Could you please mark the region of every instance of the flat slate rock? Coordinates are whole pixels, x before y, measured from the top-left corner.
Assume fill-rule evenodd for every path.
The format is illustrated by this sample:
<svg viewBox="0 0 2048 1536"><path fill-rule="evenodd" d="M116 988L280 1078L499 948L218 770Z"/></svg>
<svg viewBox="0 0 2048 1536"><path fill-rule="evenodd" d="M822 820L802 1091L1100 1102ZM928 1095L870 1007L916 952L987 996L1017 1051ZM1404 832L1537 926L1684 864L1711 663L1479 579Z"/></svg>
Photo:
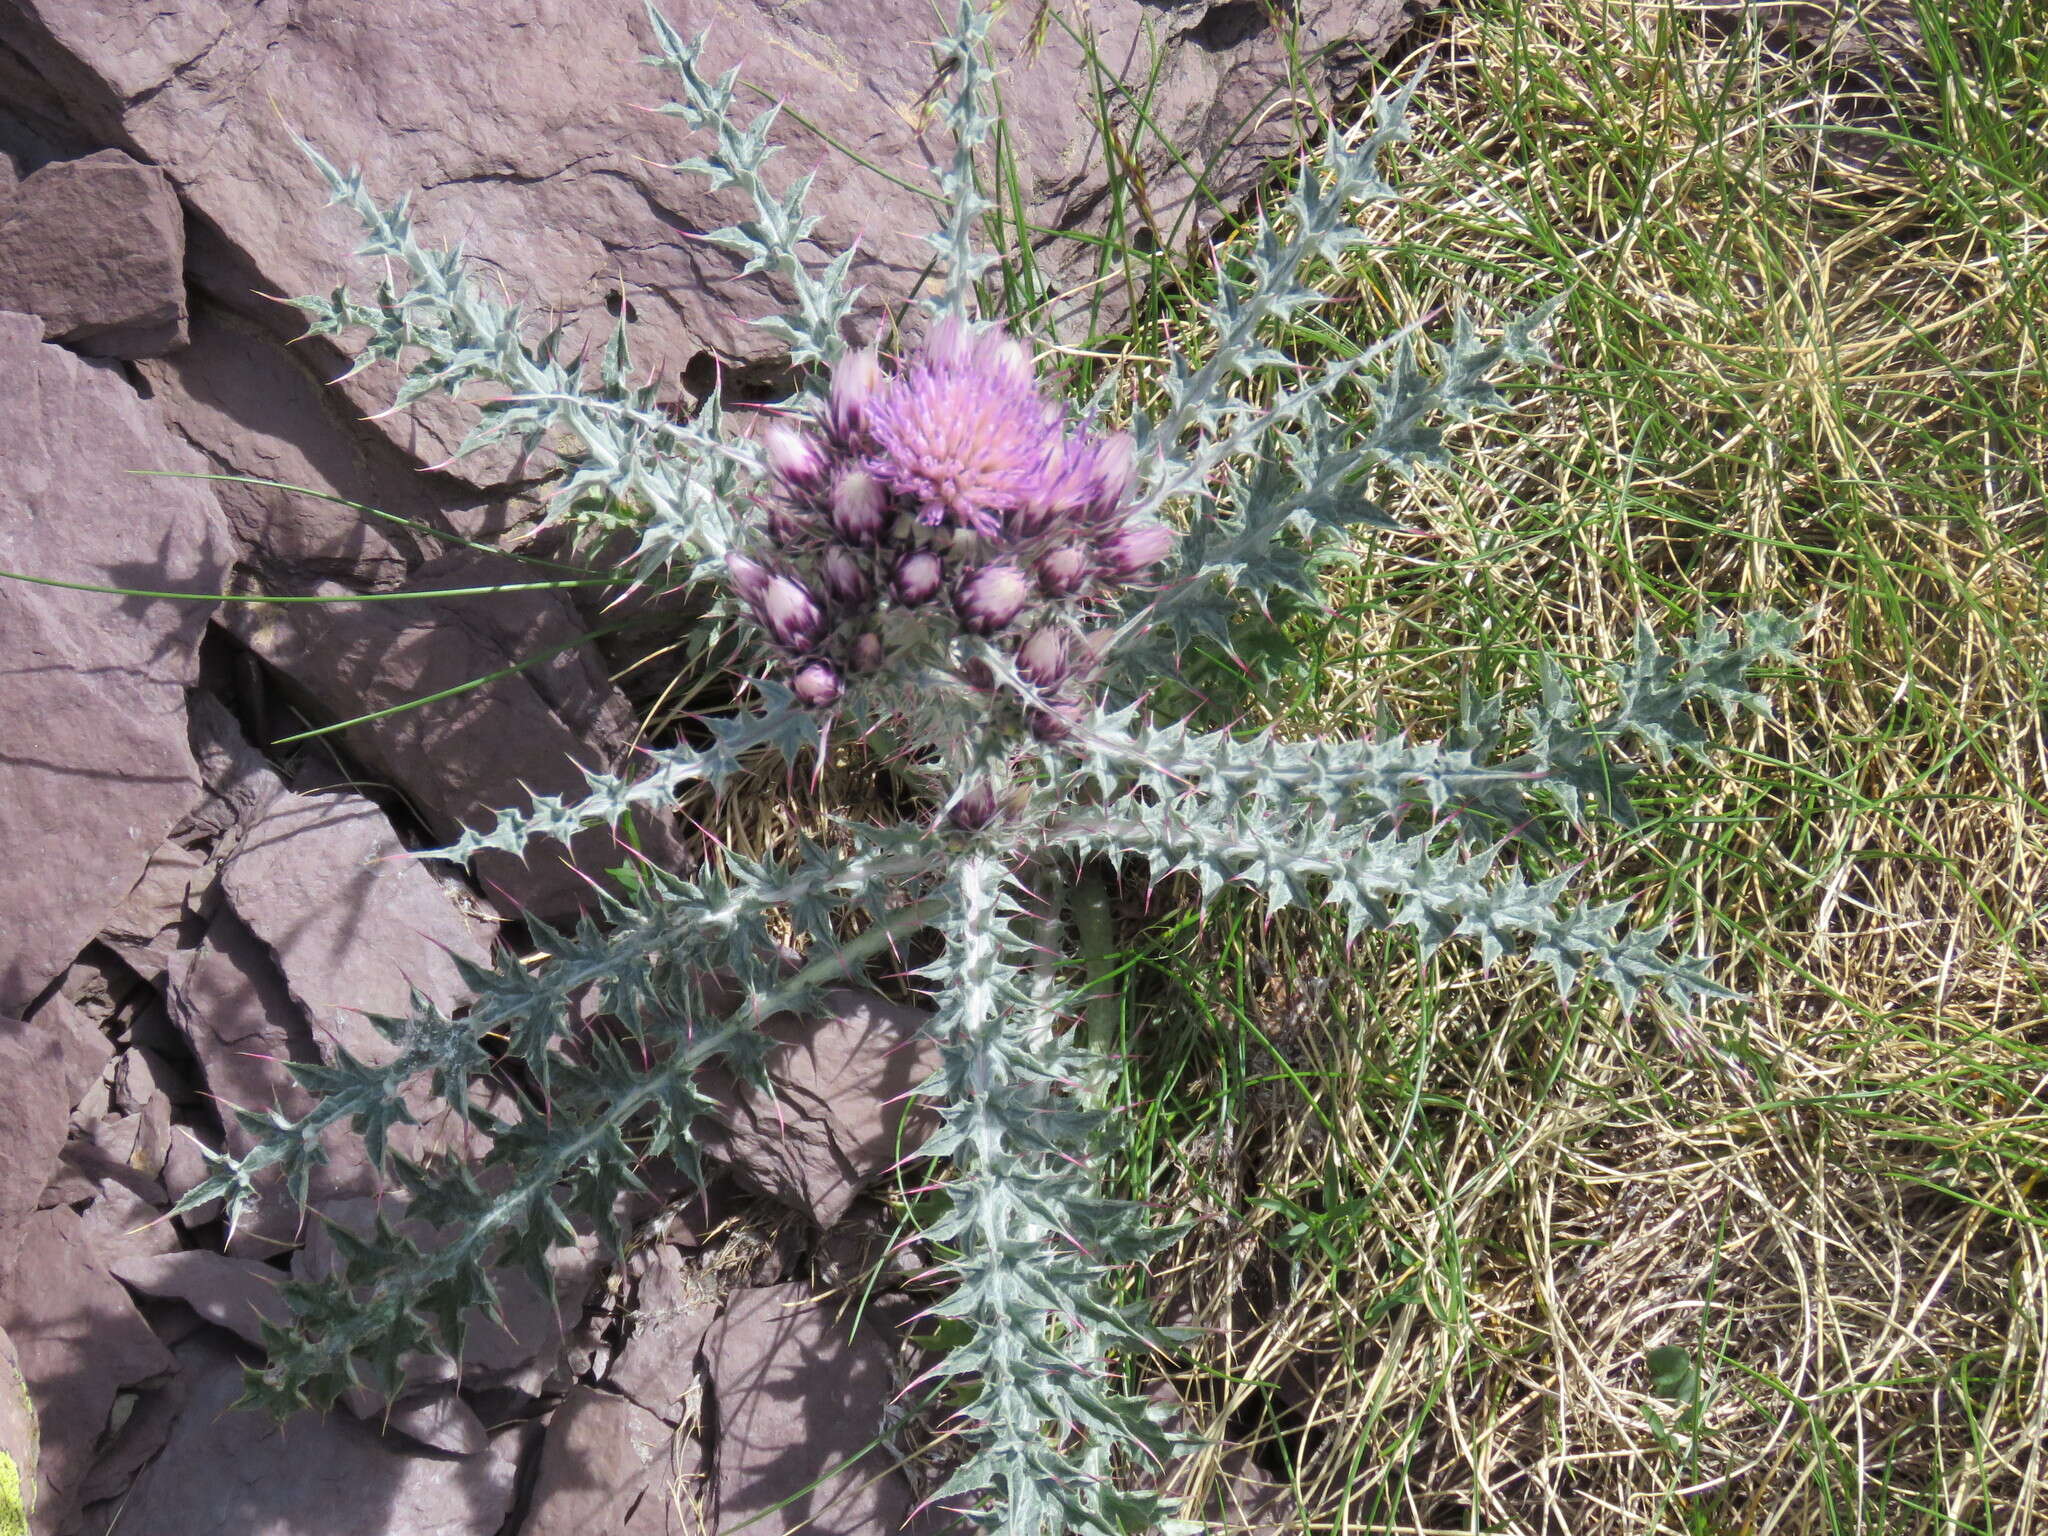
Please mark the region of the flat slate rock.
<svg viewBox="0 0 2048 1536"><path fill-rule="evenodd" d="M209 1090L222 1104L260 1112L276 1109L287 1116L300 1117L311 1109L314 1098L291 1078L285 1063L320 1059L312 1027L293 999L269 951L231 908L216 913L198 948L173 954L166 979L165 1003L200 1064ZM244 1215L228 1251L261 1259L305 1240L305 1218L279 1183L260 1184L257 1209ZM357 1138L337 1125L322 1139L330 1157L312 1174L311 1191L316 1204L374 1193L378 1183ZM226 1149L240 1156L250 1150L255 1140L234 1116L223 1114Z"/></svg>
<svg viewBox="0 0 2048 1536"><path fill-rule="evenodd" d="M753 215L747 199L663 167L703 151L705 140L678 118L636 110L679 94L672 79L641 64L654 39L641 6L597 7L550 0L501 16L387 0L194 0L139 28L123 0L0 0L0 24L86 130L132 146L164 169L229 253L209 285L282 334L291 322L253 294L327 293L344 280L368 292L376 278L352 253L363 235L279 125L275 104L339 166L357 167L384 201L412 192L423 238L467 250L514 301L569 322L568 354L609 335L620 289L640 316L634 362L657 379L676 381L702 353L741 364L777 357L781 345L748 321L780 307L765 279L740 275L740 259L696 235ZM1099 119L1104 106L1142 171L1156 239L1171 246L1196 167L1226 197L1292 144L1294 78L1341 90L1412 24L1406 0L1308 0L1287 9L1284 29L1266 9L1237 0L1165 6L1138 0L1088 0L1051 26L1030 6L999 14L991 38L1003 89L1004 140L1034 227L1091 228L1110 215ZM869 330L928 279L932 173L950 153L930 47L942 21L925 0L833 0L796 7L726 7L717 0L670 0L663 11L685 37L708 33L704 72L743 66L742 115L777 100L789 106L774 131L789 148L769 169L778 188L810 171L819 263L850 247ZM466 411L403 415L383 425L427 463L443 458L466 431ZM393 375L379 368L350 385L365 413L388 406ZM1079 246L1053 240L1045 258L1056 264Z"/></svg>
<svg viewBox="0 0 2048 1536"><path fill-rule="evenodd" d="M514 1442L502 1435L476 1455L461 1458L424 1454L345 1415L302 1415L280 1428L258 1413L229 1411L242 1390L242 1369L236 1354L202 1332L177 1347L188 1396L162 1452L136 1482L112 1527L117 1536L186 1536L216 1532L252 1536L495 1536L510 1510L518 1470Z"/></svg>
<svg viewBox="0 0 2048 1536"><path fill-rule="evenodd" d="M399 1047L370 1022L369 1015L405 1018L415 991L448 1015L474 998L456 962L489 966L490 930L464 913L449 888L401 845L382 809L357 794L331 792L314 795L283 793L247 828L221 876L227 899L249 930L268 948L292 1000L306 1017L325 1055L338 1048L373 1066L397 1057ZM428 1147L407 1145L407 1155L420 1156Z"/></svg>
<svg viewBox="0 0 2048 1536"><path fill-rule="evenodd" d="M186 737L185 690L197 680L197 647L212 606L204 602L119 597L0 580L0 629L9 639L0 667L0 845L8 851L9 878L0 884L0 1012L19 1014L76 957L139 880L166 833L199 796L199 783ZM88 585L198 593L221 591L232 554L211 492L197 481L139 477L134 471L199 471L207 466L159 426L152 410L116 372L41 342L42 322L27 315L0 316L0 565L2 569Z"/></svg>
<svg viewBox="0 0 2048 1536"><path fill-rule="evenodd" d="M509 592L489 598L306 604L286 612L242 610L225 618L240 639L307 692L338 720L448 694L350 729L345 739L370 770L405 789L435 837L452 842L468 826L488 826L501 809L525 807L536 793L580 797L587 789L586 769L614 767L632 733L631 717L594 657L579 643L586 627L553 593ZM594 902L593 887L577 866L596 872L631 858L607 829L577 837L573 864L555 842L536 842L524 859L491 851L473 864L486 893L509 916L532 914L555 924L569 921ZM534 579L531 569L505 559L471 552L437 557L420 566L398 589L428 594ZM293 584L294 591L346 600L353 590L336 581ZM648 821L649 854L659 860L671 850L665 822Z"/></svg>
<svg viewBox="0 0 2048 1536"><path fill-rule="evenodd" d="M620 1393L581 1385L572 1389L549 1422L529 1511L521 1536L709 1536L705 1507L708 1495L701 1444L690 1430L673 1425ZM687 1373L694 1362L686 1358L677 1364Z"/></svg>
<svg viewBox="0 0 2048 1536"><path fill-rule="evenodd" d="M186 308L184 219L177 195L164 171L109 148L82 158L45 164L0 196L0 309L30 313L42 320L46 336L93 356L134 359L170 351L186 341Z"/></svg>
<svg viewBox="0 0 2048 1536"><path fill-rule="evenodd" d="M742 1183L800 1210L822 1229L834 1226L860 1191L913 1152L935 1123L930 1111L910 1096L938 1067L937 1045L925 1034L926 1014L854 988L825 993L822 1011L815 1017L778 1016L763 1031L780 1043L766 1064L773 1092L763 1094L720 1072L706 1074L706 1088L722 1105L718 1127L705 1129L705 1150L729 1165Z"/></svg>
<svg viewBox="0 0 2048 1536"><path fill-rule="evenodd" d="M9 1514L34 1516L35 1506L38 1427L34 1407L21 1374L17 1353L10 1337L0 1329L0 1530L6 1530ZM12 1531L20 1533L19 1524Z"/></svg>
<svg viewBox="0 0 2048 1536"><path fill-rule="evenodd" d="M83 1220L66 1207L36 1212L28 1222L14 1280L0 1299L0 1327L13 1341L40 1427L36 1493L40 1519L53 1532L76 1512L119 1393L170 1373L175 1365L117 1281L97 1261Z"/></svg>
<svg viewBox="0 0 2048 1536"><path fill-rule="evenodd" d="M4 1093L5 1112L0 1114L0 1294L9 1285L30 1219L38 1207L43 1190L56 1172L67 1135L71 1108L64 1069L64 1043L48 1027L0 1017L0 1093Z"/></svg>
<svg viewBox="0 0 2048 1536"><path fill-rule="evenodd" d="M914 1502L909 1484L884 1451L869 1448L881 1431L896 1385L889 1349L873 1329L852 1333L839 1319L841 1300L815 1301L802 1283L736 1291L701 1346L713 1401L713 1530L721 1535L742 1530L772 1536L795 1530L830 1531L836 1536L894 1536L909 1524Z"/></svg>

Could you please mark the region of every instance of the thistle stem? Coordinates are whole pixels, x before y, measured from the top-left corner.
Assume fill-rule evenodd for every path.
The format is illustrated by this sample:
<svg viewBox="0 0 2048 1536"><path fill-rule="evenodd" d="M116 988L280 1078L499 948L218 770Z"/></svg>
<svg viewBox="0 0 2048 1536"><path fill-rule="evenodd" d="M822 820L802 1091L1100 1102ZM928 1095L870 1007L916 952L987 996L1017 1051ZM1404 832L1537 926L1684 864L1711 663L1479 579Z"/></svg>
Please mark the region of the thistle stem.
<svg viewBox="0 0 2048 1536"><path fill-rule="evenodd" d="M1107 886L1098 866L1085 866L1070 886L1070 902L1084 973L1084 1035L1092 1061L1084 1089L1085 1100L1095 1108L1106 1103L1115 1072L1114 1063L1120 1041L1121 1005L1111 979L1114 944Z"/></svg>

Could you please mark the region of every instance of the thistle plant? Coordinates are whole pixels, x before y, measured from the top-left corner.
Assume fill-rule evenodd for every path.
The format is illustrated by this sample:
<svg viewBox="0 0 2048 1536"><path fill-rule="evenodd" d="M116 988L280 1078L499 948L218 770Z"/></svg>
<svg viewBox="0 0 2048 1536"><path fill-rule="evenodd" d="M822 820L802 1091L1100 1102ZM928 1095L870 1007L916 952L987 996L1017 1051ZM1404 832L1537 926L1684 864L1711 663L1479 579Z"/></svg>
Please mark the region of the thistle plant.
<svg viewBox="0 0 2048 1536"><path fill-rule="evenodd" d="M902 825L854 824L772 860L714 859L691 871L650 870L571 933L537 932L547 962L471 974L478 999L465 1016L384 1020L395 1058L294 1068L323 1097L302 1120L240 1112L263 1139L187 1198L244 1211L277 1183L304 1200L328 1126L349 1122L444 1244L423 1252L388 1229L345 1244L344 1275L286 1291L297 1318L251 1375L252 1397L284 1411L368 1380L392 1388L408 1352L460 1353L467 1317L491 1301L493 1268L517 1261L544 1275L546 1251L583 1221L616 1244L615 1200L653 1156L694 1167L707 1064L764 1085L765 1023L918 942L940 1068L923 1088L940 1124L920 1154L941 1164L944 1213L924 1227L938 1314L965 1340L929 1373L970 1453L933 1497L978 1528L1029 1536L1136 1532L1175 1524L1158 1485L1177 1440L1131 1380L1172 1343L1145 1320L1139 1265L1169 1234L1145 1209L1104 1197L1097 1170L1116 1145L1098 1049L1078 1031L1068 906L1087 871L1178 886L1202 901L1237 885L1269 905L1340 912L1348 933L1400 929L1427 955L1446 945L1545 966L1564 993L1597 982L1631 1007L1650 994L1681 1014L1733 996L1661 926L1627 927L1625 905L1583 902L1551 865L1556 844L1593 816L1627 823L1633 748L1657 761L1710 751L1695 709L1766 710L1744 679L1759 658L1788 655L1791 626L1765 614L1667 644L1646 628L1599 714L1550 666L1532 709L1472 696L1444 739L1297 740L1158 717L1147 700L1186 645L1228 646L1236 624L1283 592L1313 603L1317 553L1390 519L1367 494L1372 478L1448 461L1442 426L1506 408L1495 373L1543 361L1540 308L1488 339L1461 317L1441 345L1404 330L1358 358L1304 367L1272 346L1272 324L1320 301L1313 280L1358 241L1357 205L1396 196L1380 161L1407 134L1413 83L1377 98L1360 129L1335 125L1278 210L1256 214L1217 270L1210 342L1157 381L1158 405L1119 424L1068 403L1023 333L973 309L987 257L974 249L987 18L965 0L941 57L952 65L955 153L943 176L942 284L921 335L892 350L841 347L845 263L816 276L796 254L813 225L763 173L774 114L732 122L733 78L707 80L693 45L653 17L682 115L717 146L685 167L751 195L759 217L713 237L788 281L799 308L770 324L822 373L757 440L738 437L715 411L679 424L628 379L624 337L594 366L569 366L555 337L528 344L515 312L477 298L458 259L420 247L405 218L329 167L331 183L414 287L306 302L317 331L370 330L366 355L414 357L407 394L490 386L477 443L512 434L563 457L553 516L642 533L635 580L663 567L717 580L753 663L751 700L705 726L709 744L656 751L636 776L593 775L587 795L510 808L442 853L458 861L662 809L693 783L723 789L764 755L803 763L829 733L868 739L923 801ZM418 1079L492 1137L483 1166L412 1166L386 1146ZM487 1114L472 1088L498 1065L487 1039L527 1067L533 1098L519 1117Z"/></svg>

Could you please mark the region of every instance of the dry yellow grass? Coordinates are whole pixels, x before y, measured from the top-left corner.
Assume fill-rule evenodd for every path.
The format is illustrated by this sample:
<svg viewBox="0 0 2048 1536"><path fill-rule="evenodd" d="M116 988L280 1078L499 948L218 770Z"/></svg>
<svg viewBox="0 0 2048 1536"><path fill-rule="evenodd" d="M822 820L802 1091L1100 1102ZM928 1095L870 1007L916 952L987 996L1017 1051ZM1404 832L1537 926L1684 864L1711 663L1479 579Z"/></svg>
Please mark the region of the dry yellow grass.
<svg viewBox="0 0 2048 1536"><path fill-rule="evenodd" d="M1336 622L1300 630L1310 658L1269 712L1302 731L1443 722L1458 674L1504 679L1537 649L1592 662L1625 653L1635 622L1768 605L1814 609L1806 672L1774 681L1778 719L1738 724L1726 775L1685 774L1643 837L1604 839L1586 872L1676 922L1754 1000L1699 1026L1556 1002L1533 976L1418 967L1395 943L1346 954L1314 925L1218 915L1172 927L1139 958L1132 1004L1132 1093L1149 1097L1130 1182L1196 1222L1158 1284L1202 1337L1179 1391L1214 1446L1191 1473L1245 1523L1319 1531L1596 1533L2029 1532L2048 1528L2041 1101L2048 1074L2048 599L2043 599L2048 265L2048 23L2018 6L1937 17L1896 123L1921 144L1818 134L1864 108L1828 100L1842 79L1758 28L1652 5L1525 0L1443 12L1401 204L1354 275L1354 302L1325 313L1333 346L1467 295L1518 307L1569 284L1555 373L1480 436L1464 472L1411 498L1440 539L1394 544L1336 582Z"/></svg>

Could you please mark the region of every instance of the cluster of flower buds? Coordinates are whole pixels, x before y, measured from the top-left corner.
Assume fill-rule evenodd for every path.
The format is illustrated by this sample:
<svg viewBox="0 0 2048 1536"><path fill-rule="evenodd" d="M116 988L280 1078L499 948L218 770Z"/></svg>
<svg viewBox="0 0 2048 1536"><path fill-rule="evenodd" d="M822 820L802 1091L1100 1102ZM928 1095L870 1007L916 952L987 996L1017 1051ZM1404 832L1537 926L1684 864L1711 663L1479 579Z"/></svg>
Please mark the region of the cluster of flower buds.
<svg viewBox="0 0 2048 1536"><path fill-rule="evenodd" d="M1039 735L1054 740L1069 729L1099 658L1086 629L1123 587L1144 577L1172 548L1172 530L1129 515L1134 468L1128 436L1091 436L1041 393L1027 349L1003 332L949 320L936 324L923 348L894 377L885 375L873 351L853 353L836 368L823 411L804 429L777 424L762 439L774 486L754 549L728 556L730 584L787 662L789 684L802 701L821 708L838 701L851 678L887 667L896 648L912 642L979 636L1003 653L1035 694L1028 721ZM965 662L957 675L971 687L994 682L986 668Z"/></svg>

